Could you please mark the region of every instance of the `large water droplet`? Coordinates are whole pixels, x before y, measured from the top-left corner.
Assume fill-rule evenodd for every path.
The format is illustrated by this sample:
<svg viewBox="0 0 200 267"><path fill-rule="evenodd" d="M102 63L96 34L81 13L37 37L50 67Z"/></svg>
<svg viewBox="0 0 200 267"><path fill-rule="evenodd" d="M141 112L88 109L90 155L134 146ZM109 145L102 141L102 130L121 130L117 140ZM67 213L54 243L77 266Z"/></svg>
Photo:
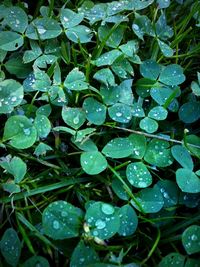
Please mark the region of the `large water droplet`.
<svg viewBox="0 0 200 267"><path fill-rule="evenodd" d="M68 215L69 214L65 211L62 211L61 214L63 217L67 217Z"/></svg>
<svg viewBox="0 0 200 267"><path fill-rule="evenodd" d="M105 222L100 219L99 219L95 222L95 227L96 225L97 229L101 229L105 228L106 224Z"/></svg>
<svg viewBox="0 0 200 267"><path fill-rule="evenodd" d="M25 135L28 136L29 136L31 132L29 128L25 129L23 129Z"/></svg>
<svg viewBox="0 0 200 267"><path fill-rule="evenodd" d="M198 238L194 233L191 237L192 242L193 241L196 241Z"/></svg>
<svg viewBox="0 0 200 267"><path fill-rule="evenodd" d="M79 119L78 116L73 119L73 123L77 125L79 123Z"/></svg>
<svg viewBox="0 0 200 267"><path fill-rule="evenodd" d="M58 221L56 220L54 220L53 223L53 228L57 230L59 229L60 225Z"/></svg>
<svg viewBox="0 0 200 267"><path fill-rule="evenodd" d="M104 205L103 203L101 209L104 214L109 215L113 214L115 210L114 211L114 207L109 204L104 203Z"/></svg>

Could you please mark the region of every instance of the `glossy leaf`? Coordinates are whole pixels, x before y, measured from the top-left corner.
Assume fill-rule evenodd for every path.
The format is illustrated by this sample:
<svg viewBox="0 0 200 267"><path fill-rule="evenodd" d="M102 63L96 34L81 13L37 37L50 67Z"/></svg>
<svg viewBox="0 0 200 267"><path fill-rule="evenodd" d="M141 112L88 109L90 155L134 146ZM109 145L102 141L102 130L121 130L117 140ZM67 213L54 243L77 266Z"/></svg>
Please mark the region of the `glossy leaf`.
<svg viewBox="0 0 200 267"><path fill-rule="evenodd" d="M127 204L127 205L122 206L119 210L120 223L120 227L118 231L119 235L124 236L129 236L133 234L136 230L138 225L138 220L137 215L134 210L131 206Z"/></svg>
<svg viewBox="0 0 200 267"><path fill-rule="evenodd" d="M80 108L74 108L63 106L62 111L62 117L65 123L74 129L79 129L84 123L86 119L86 115L84 111Z"/></svg>
<svg viewBox="0 0 200 267"><path fill-rule="evenodd" d="M91 97L89 97L85 99L83 103L83 110L85 111L87 120L91 123L95 124L96 125L101 125L105 122L106 116L106 108L104 105L93 98Z"/></svg>
<svg viewBox="0 0 200 267"><path fill-rule="evenodd" d="M178 145L176 145L172 147L171 150L173 156L176 160L183 168L187 168L191 170L193 170L194 165L193 162L192 158L190 154L185 147Z"/></svg>
<svg viewBox="0 0 200 267"><path fill-rule="evenodd" d="M90 152L85 152L81 154L81 165L83 169L87 174L94 175L98 174L105 170L107 167L107 161L106 159L100 152L96 151Z"/></svg>
<svg viewBox="0 0 200 267"><path fill-rule="evenodd" d="M200 251L200 226L198 225L192 225L185 229L185 230L182 235L182 242L185 249L187 253L188 254L190 255L195 253L199 253Z"/></svg>
<svg viewBox="0 0 200 267"><path fill-rule="evenodd" d="M179 187L183 192L190 193L199 193L200 191L200 179L192 170L188 169L181 168L176 171L176 181Z"/></svg>

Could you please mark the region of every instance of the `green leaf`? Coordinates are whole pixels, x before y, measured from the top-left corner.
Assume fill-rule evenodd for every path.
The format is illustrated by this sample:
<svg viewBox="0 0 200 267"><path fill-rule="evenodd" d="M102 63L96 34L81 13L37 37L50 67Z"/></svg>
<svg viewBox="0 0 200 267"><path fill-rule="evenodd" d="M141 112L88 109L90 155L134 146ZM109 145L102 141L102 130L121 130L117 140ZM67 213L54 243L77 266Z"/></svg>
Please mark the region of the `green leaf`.
<svg viewBox="0 0 200 267"><path fill-rule="evenodd" d="M143 98L148 97L150 94L150 89L154 87L157 87L157 82L156 82L153 80L151 80L147 78L140 78L142 79L138 79L136 83L136 90L137 94Z"/></svg>
<svg viewBox="0 0 200 267"><path fill-rule="evenodd" d="M170 180L161 180L163 181L158 181L157 185L160 189L160 191L162 194L164 202L164 206L165 208L174 207L176 204L177 206L179 193L178 187L176 183Z"/></svg>
<svg viewBox="0 0 200 267"><path fill-rule="evenodd" d="M28 25L28 18L26 14L23 9L17 6L13 6L6 9L6 13L3 22L9 26L12 30L18 32L23 33L26 29Z"/></svg>
<svg viewBox="0 0 200 267"><path fill-rule="evenodd" d="M88 82L87 84L86 79L84 73L80 71L79 70L78 68L74 68L73 70L69 72L64 82L64 85L67 89L72 90L79 91L83 90L88 89Z"/></svg>
<svg viewBox="0 0 200 267"><path fill-rule="evenodd" d="M80 13L76 13L69 9L61 9L60 20L64 28L71 28L75 26L76 26L81 23L84 17L83 14Z"/></svg>
<svg viewBox="0 0 200 267"><path fill-rule="evenodd" d="M13 175L15 183L18 183L22 181L27 171L27 166L25 162L20 158L15 156L11 159L10 157L2 158L2 160L0 162L0 166L4 169L9 173Z"/></svg>
<svg viewBox="0 0 200 267"><path fill-rule="evenodd" d="M174 266L184 267L185 257L182 255L178 253L170 253L162 259L158 266L159 267L176 267Z"/></svg>
<svg viewBox="0 0 200 267"><path fill-rule="evenodd" d="M11 265L12 266L17 266L21 253L21 243L18 236L16 231L12 228L8 228L4 233L1 240L0 245L1 252L7 263Z"/></svg>
<svg viewBox="0 0 200 267"><path fill-rule="evenodd" d="M79 129L84 123L86 119L86 115L84 111L80 108L74 108L63 106L62 111L62 117L65 123L74 129Z"/></svg>
<svg viewBox="0 0 200 267"><path fill-rule="evenodd" d="M83 25L79 25L65 30L66 35L70 41L77 43L87 43L91 41L93 35L91 30L87 27Z"/></svg>
<svg viewBox="0 0 200 267"><path fill-rule="evenodd" d="M123 52L123 54L128 57L133 57L133 56L137 51L138 53L139 46L137 41L135 40L130 40L132 41L128 41L127 43L120 46L119 45L119 49Z"/></svg>
<svg viewBox="0 0 200 267"><path fill-rule="evenodd" d="M161 67L156 61L152 60L147 60L143 62L142 63L140 66L140 71L141 75L145 78L147 78L151 80L156 80L158 77L160 73L161 69Z"/></svg>
<svg viewBox="0 0 200 267"><path fill-rule="evenodd" d="M146 117L142 119L139 124L140 128L149 133L153 133L157 131L158 127L158 123L154 120L150 118Z"/></svg>
<svg viewBox="0 0 200 267"><path fill-rule="evenodd" d="M35 40L39 40L39 39L43 40L55 38L59 36L61 34L62 30L58 22L55 20L51 18L46 17L44 18L38 18L32 21L27 28L26 32L26 36L30 39Z"/></svg>
<svg viewBox="0 0 200 267"><path fill-rule="evenodd" d="M113 32L112 27L114 25L105 24L107 25L100 26L98 29L98 35L100 42L104 42L102 41L106 40L106 44L108 47L117 48L120 44L123 38L124 32L124 27L121 25L119 25Z"/></svg>
<svg viewBox="0 0 200 267"><path fill-rule="evenodd" d="M80 130L78 131L76 137L75 142L83 142L86 140L83 140L88 138L87 136L91 134L97 130L94 128L85 128L87 129Z"/></svg>
<svg viewBox="0 0 200 267"><path fill-rule="evenodd" d="M50 132L51 130L51 124L48 118L44 115L37 115L34 121L34 125L37 130L38 134L39 137L42 138L46 138Z"/></svg>
<svg viewBox="0 0 200 267"><path fill-rule="evenodd" d="M120 90L119 86L110 86L108 87L104 85L102 85L100 89L100 93L102 97L104 103L108 105L112 105L117 103L119 100L120 95L119 88Z"/></svg>
<svg viewBox="0 0 200 267"><path fill-rule="evenodd" d="M47 206L43 212L42 217L42 223L43 229L45 234L55 240L75 237L79 235L79 232L83 215L82 211L78 208L75 207L69 203L65 201L60 200L54 202Z"/></svg>
<svg viewBox="0 0 200 267"><path fill-rule="evenodd" d="M10 74L14 74L15 75L19 78L26 78L29 73L31 73L32 69L30 64L24 64L23 60L21 56L18 56L16 57L11 58L7 61L6 61L5 65L4 65L6 69Z"/></svg>
<svg viewBox="0 0 200 267"><path fill-rule="evenodd" d="M16 50L22 46L24 42L23 37L19 34L15 32L7 31L1 31L0 34L0 49L7 51L12 51Z"/></svg>
<svg viewBox="0 0 200 267"><path fill-rule="evenodd" d="M182 237L182 243L186 251L189 255L200 252L200 226L196 225L191 225L183 232Z"/></svg>
<svg viewBox="0 0 200 267"><path fill-rule="evenodd" d="M101 55L98 59L93 61L93 64L97 66L98 67L108 65L112 65L117 58L123 54L119 51L120 50L115 49L113 50L112 50Z"/></svg>
<svg viewBox="0 0 200 267"><path fill-rule="evenodd" d="M91 123L97 125L101 125L105 122L106 116L106 106L99 102L93 98L91 97L89 97L85 99L83 103L83 110L85 111L87 120Z"/></svg>
<svg viewBox="0 0 200 267"><path fill-rule="evenodd" d="M76 133L76 131L71 129L71 128L66 127L62 126L56 126L58 127L54 127L53 130L56 131L60 132L61 131L68 133L72 135L75 135Z"/></svg>
<svg viewBox="0 0 200 267"><path fill-rule="evenodd" d="M131 157L137 159L142 159L145 153L147 144L145 136L142 135L132 134L130 135L128 136L130 137L128 137L131 142L133 146L133 155L132 153Z"/></svg>
<svg viewBox="0 0 200 267"><path fill-rule="evenodd" d="M150 118L157 120L165 120L167 117L168 113L166 109L161 106L157 106L153 108L149 111L148 116Z"/></svg>
<svg viewBox="0 0 200 267"><path fill-rule="evenodd" d="M173 49L168 45L162 41L158 39L157 38L158 44L159 46L161 51L165 57L172 57L174 53Z"/></svg>
<svg viewBox="0 0 200 267"><path fill-rule="evenodd" d="M104 240L104 239L108 239L112 237L119 230L120 224L120 219L117 210L111 205L106 203L100 202L95 202L91 205L90 205L86 212L85 219L86 222L90 230L90 235L94 237L97 237Z"/></svg>
<svg viewBox="0 0 200 267"><path fill-rule="evenodd" d="M21 115L16 115L11 117L7 120L5 124L4 131L3 140L6 141L10 140L10 145L18 149L25 149L30 147L35 143L37 136L37 131L30 120L25 116Z"/></svg>
<svg viewBox="0 0 200 267"><path fill-rule="evenodd" d="M10 113L11 113L16 106L20 105L20 104L22 101L24 96L24 92L23 87L20 83L12 79L6 79L8 80L0 81L0 114L5 113L3 114Z"/></svg>
<svg viewBox="0 0 200 267"><path fill-rule="evenodd" d="M191 101L182 105L179 110L179 116L180 120L184 122L185 123L192 123L196 121L200 118L200 102L195 101Z"/></svg>
<svg viewBox="0 0 200 267"><path fill-rule="evenodd" d="M50 105L48 104L41 106L36 110L36 115L43 115L47 117L51 114L52 109Z"/></svg>
<svg viewBox="0 0 200 267"><path fill-rule="evenodd" d="M189 153L186 148L180 145L176 145L171 148L172 155L174 158L183 168L193 170L194 165L193 162L191 155Z"/></svg>
<svg viewBox="0 0 200 267"><path fill-rule="evenodd" d="M191 84L191 88L193 93L197 96L200 96L200 73L198 72L197 71L198 82L193 81Z"/></svg>
<svg viewBox="0 0 200 267"><path fill-rule="evenodd" d="M156 185L152 188L147 188L143 189L136 194L135 195L136 199L141 206L145 214L146 213L156 213L161 210L164 204L164 201L162 195L158 186ZM140 211L139 207L135 203L132 199L131 202L131 204L138 210Z"/></svg>
<svg viewBox="0 0 200 267"><path fill-rule="evenodd" d="M200 179L195 173L188 169L181 168L176 171L176 181L179 187L183 192L190 193L199 193L200 191Z"/></svg>
<svg viewBox="0 0 200 267"><path fill-rule="evenodd" d="M138 225L138 220L137 215L134 210L131 206L127 204L127 205L122 206L119 210L120 223L120 227L118 231L119 235L124 236L129 236L133 234L136 230Z"/></svg>
<svg viewBox="0 0 200 267"><path fill-rule="evenodd" d="M167 85L174 86L174 85L178 85L184 82L185 80L185 74L184 76L182 67L176 64L172 64L162 68L159 78L159 81Z"/></svg>
<svg viewBox="0 0 200 267"><path fill-rule="evenodd" d="M194 156L195 154L195 156L200 158L200 137L199 137L195 135L187 135L186 138L187 146L192 153ZM194 145L199 147L195 147L188 144L192 144Z"/></svg>
<svg viewBox="0 0 200 267"><path fill-rule="evenodd" d="M128 123L131 119L132 118L131 107L125 104L119 103L118 103L108 108L108 113L111 119L118 122L123 123Z"/></svg>
<svg viewBox="0 0 200 267"><path fill-rule="evenodd" d="M81 165L83 169L87 174L91 175L95 175L100 173L106 169L107 167L107 161L106 159L100 152L96 151L92 151L88 152L83 152L80 159L81 161Z"/></svg>
<svg viewBox="0 0 200 267"><path fill-rule="evenodd" d="M133 152L133 145L131 141L127 138L122 138L118 137L120 138L115 138L108 142L104 147L102 151L105 156L112 158L124 158L130 156Z"/></svg>
<svg viewBox="0 0 200 267"><path fill-rule="evenodd" d="M159 6L159 8L165 8L169 7L170 3L170 0L157 0L157 2Z"/></svg>
<svg viewBox="0 0 200 267"><path fill-rule="evenodd" d="M115 177L112 181L111 188L112 186L112 189L116 195L117 195L119 199L126 200L130 199L129 198L129 196L126 191L123 187L121 181L120 181L116 178Z"/></svg>
<svg viewBox="0 0 200 267"><path fill-rule="evenodd" d="M132 113L133 117L144 117L145 115L144 111L141 105L137 103L134 103L132 106Z"/></svg>
<svg viewBox="0 0 200 267"><path fill-rule="evenodd" d="M119 102L124 104L131 105L133 104L133 99L132 84L133 80L131 79L126 80L122 81L120 85L118 86L119 98Z"/></svg>
<svg viewBox="0 0 200 267"><path fill-rule="evenodd" d="M160 84L158 85L161 86L157 88L155 87L150 90L150 94L151 96L155 101L156 102L160 105L164 105L167 99L173 94L173 90L172 89L168 87L164 87ZM178 95L177 93L175 97L179 96Z"/></svg>
<svg viewBox="0 0 200 267"><path fill-rule="evenodd" d="M146 154L145 152L144 160L150 164L160 167L165 167L170 165L173 163L173 159L169 148L169 143L166 141L159 140L155 139L152 139L149 143L147 147Z"/></svg>
<svg viewBox="0 0 200 267"><path fill-rule="evenodd" d="M162 13L155 25L155 28L157 37L158 37L162 40L166 40L173 36L174 32L173 34L173 29L169 26L168 26L166 21L166 17L164 13Z"/></svg>
<svg viewBox="0 0 200 267"><path fill-rule="evenodd" d="M88 267L89 265L100 261L98 256L95 250L90 246L85 244L84 241L81 240L75 248L72 254L70 263L70 267Z"/></svg>
<svg viewBox="0 0 200 267"><path fill-rule="evenodd" d="M127 166L126 173L127 178L131 185L137 188L145 188L151 185L152 183L152 177L150 173L144 163L140 162L133 162L135 163L131 163Z"/></svg>
<svg viewBox="0 0 200 267"><path fill-rule="evenodd" d="M93 78L106 85L107 86L113 86L117 85L115 83L115 78L112 72L109 68L104 68L102 69L98 71L97 71L93 77Z"/></svg>
<svg viewBox="0 0 200 267"><path fill-rule="evenodd" d="M155 36L155 34L152 27L150 19L146 16L140 15L136 13L135 19L133 25L132 23L132 28L133 32L137 35L139 39L143 40L144 35L148 35Z"/></svg>
<svg viewBox="0 0 200 267"><path fill-rule="evenodd" d="M41 267L50 267L50 265L48 261L48 260L41 256L32 256L23 263L23 267L35 267L39 265Z"/></svg>
<svg viewBox="0 0 200 267"><path fill-rule="evenodd" d="M15 182L10 180L6 183L2 183L2 186L3 190L11 194L18 193L21 191L20 188L20 186L14 183Z"/></svg>
<svg viewBox="0 0 200 267"><path fill-rule="evenodd" d="M45 156L47 152L48 151L52 151L53 149L48 145L42 142L40 142L37 146L34 151L34 155L38 156L37 157L41 156Z"/></svg>

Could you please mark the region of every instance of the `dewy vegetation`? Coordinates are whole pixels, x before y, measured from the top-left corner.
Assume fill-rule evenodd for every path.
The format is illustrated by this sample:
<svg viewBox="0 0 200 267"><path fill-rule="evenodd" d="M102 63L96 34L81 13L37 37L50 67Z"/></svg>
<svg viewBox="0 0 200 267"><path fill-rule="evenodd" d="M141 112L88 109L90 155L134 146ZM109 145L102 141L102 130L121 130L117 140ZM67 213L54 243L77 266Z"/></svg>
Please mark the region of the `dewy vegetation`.
<svg viewBox="0 0 200 267"><path fill-rule="evenodd" d="M0 213L1 236L0 241L0 266L45 267L51 266L90 267L129 267L150 266L169 267L173 266L186 267L200 267L200 216L199 212L200 196L200 98L200 29L200 0L157 0L83 1L57 0L19 1L3 0L0 5L0 115L1 119L0 140Z"/></svg>

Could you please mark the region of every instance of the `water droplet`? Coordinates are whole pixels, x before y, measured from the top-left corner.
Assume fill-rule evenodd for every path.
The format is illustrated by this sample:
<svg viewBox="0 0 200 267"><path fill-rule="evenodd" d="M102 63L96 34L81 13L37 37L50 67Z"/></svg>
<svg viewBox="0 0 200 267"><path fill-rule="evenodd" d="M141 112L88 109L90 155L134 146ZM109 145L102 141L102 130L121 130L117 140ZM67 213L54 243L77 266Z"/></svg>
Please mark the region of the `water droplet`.
<svg viewBox="0 0 200 267"><path fill-rule="evenodd" d="M109 204L104 203L104 205L103 203L101 209L103 213L109 215L113 214L115 210L114 207Z"/></svg>
<svg viewBox="0 0 200 267"><path fill-rule="evenodd" d="M56 220L54 221L53 222L53 228L57 230L59 229L60 225L58 221Z"/></svg>
<svg viewBox="0 0 200 267"><path fill-rule="evenodd" d="M29 128L25 129L23 129L25 135L28 136L29 136L31 132Z"/></svg>
<svg viewBox="0 0 200 267"><path fill-rule="evenodd" d="M147 186L146 182L142 182L142 181L138 183L138 186L141 187L146 187Z"/></svg>
<svg viewBox="0 0 200 267"><path fill-rule="evenodd" d="M39 35L40 34L44 34L46 31L43 26L38 26L37 28L38 30Z"/></svg>
<svg viewBox="0 0 200 267"><path fill-rule="evenodd" d="M17 99L17 97L13 96L11 99L12 102L15 102Z"/></svg>
<svg viewBox="0 0 200 267"><path fill-rule="evenodd" d="M106 224L105 222L100 219L95 222L95 227L96 225L97 229L101 229L105 228Z"/></svg>
<svg viewBox="0 0 200 267"><path fill-rule="evenodd" d="M66 17L63 17L63 19L66 23L67 22L70 20Z"/></svg>
<svg viewBox="0 0 200 267"><path fill-rule="evenodd" d="M64 218L65 217L69 215L68 214L66 211L62 211L61 214Z"/></svg>
<svg viewBox="0 0 200 267"><path fill-rule="evenodd" d="M77 125L79 123L79 119L78 116L73 119L73 123Z"/></svg>
<svg viewBox="0 0 200 267"><path fill-rule="evenodd" d="M191 237L192 242L193 241L196 241L198 238L194 233Z"/></svg>
<svg viewBox="0 0 200 267"><path fill-rule="evenodd" d="M117 112L116 115L117 117L121 117L122 115L122 113L121 112Z"/></svg>

